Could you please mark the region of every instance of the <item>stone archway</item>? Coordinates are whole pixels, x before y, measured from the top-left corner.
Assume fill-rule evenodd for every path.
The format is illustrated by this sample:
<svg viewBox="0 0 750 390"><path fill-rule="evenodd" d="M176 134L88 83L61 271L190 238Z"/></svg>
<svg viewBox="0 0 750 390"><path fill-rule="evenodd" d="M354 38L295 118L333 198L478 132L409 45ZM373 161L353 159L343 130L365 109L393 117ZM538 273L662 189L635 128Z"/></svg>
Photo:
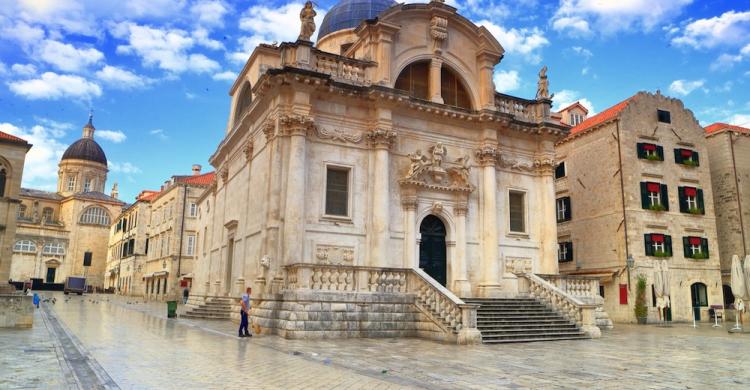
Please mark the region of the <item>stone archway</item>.
<svg viewBox="0 0 750 390"><path fill-rule="evenodd" d="M421 238L419 248L419 267L439 283L446 287L447 279L447 262L446 227L442 220L436 216L431 214L424 218L420 225L420 232Z"/></svg>

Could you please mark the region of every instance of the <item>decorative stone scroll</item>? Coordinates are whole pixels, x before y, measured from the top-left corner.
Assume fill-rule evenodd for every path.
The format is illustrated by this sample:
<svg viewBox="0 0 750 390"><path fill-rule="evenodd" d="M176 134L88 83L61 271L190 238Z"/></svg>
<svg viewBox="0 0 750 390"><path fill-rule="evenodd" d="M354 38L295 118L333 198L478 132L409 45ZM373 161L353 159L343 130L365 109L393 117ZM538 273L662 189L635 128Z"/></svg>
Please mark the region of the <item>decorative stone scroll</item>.
<svg viewBox="0 0 750 390"><path fill-rule="evenodd" d="M282 135L299 135L306 136L309 131L314 128L314 120L310 116L295 114L281 114L279 117L280 131Z"/></svg>
<svg viewBox="0 0 750 390"><path fill-rule="evenodd" d="M483 166L491 165L495 165L497 161L499 154L497 148L491 145L481 145L475 152L476 161Z"/></svg>
<svg viewBox="0 0 750 390"><path fill-rule="evenodd" d="M470 157L467 155L460 157L450 164L453 166L444 167L444 161L447 156L447 149L440 141L428 149L429 155L423 155L420 149L408 155L411 161L409 169L399 183L403 185L411 184L440 190L472 192L474 189L469 180L470 164Z"/></svg>
<svg viewBox="0 0 750 390"><path fill-rule="evenodd" d="M361 142L363 138L363 134L360 132L347 132L342 130L336 129L328 129L321 127L315 126L316 135L321 139L328 140L337 141L345 143L353 143L355 144Z"/></svg>
<svg viewBox="0 0 750 390"><path fill-rule="evenodd" d="M327 245L323 244L316 244L315 255L318 264L335 265L352 265L354 258L354 247L348 246Z"/></svg>
<svg viewBox="0 0 750 390"><path fill-rule="evenodd" d="M397 135L396 131L379 128L374 129L369 131L366 135L369 143L374 147L390 148L393 144Z"/></svg>

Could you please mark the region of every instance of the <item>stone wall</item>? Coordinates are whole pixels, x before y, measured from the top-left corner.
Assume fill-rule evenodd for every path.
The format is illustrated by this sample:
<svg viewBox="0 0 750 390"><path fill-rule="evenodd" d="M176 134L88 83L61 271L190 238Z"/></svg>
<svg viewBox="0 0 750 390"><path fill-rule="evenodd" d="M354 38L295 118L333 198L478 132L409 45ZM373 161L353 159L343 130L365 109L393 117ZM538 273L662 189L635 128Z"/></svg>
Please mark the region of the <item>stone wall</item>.
<svg viewBox="0 0 750 390"><path fill-rule="evenodd" d="M33 327L34 307L32 301L32 296L19 295L15 294L0 294L0 328L29 328Z"/></svg>

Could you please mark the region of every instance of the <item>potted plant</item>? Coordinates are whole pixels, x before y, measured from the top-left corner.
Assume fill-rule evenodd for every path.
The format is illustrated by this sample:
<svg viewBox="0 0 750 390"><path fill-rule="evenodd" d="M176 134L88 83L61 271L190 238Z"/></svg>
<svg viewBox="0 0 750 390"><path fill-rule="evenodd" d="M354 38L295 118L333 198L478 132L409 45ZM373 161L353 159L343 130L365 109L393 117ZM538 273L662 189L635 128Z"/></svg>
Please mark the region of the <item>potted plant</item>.
<svg viewBox="0 0 750 390"><path fill-rule="evenodd" d="M703 210L699 208L695 207L693 208L689 208L688 211L690 214L697 215L703 214Z"/></svg>
<svg viewBox="0 0 750 390"><path fill-rule="evenodd" d="M655 257L663 258L670 257L671 257L671 253L668 251L655 251L653 255Z"/></svg>
<svg viewBox="0 0 750 390"><path fill-rule="evenodd" d="M665 211L666 209L663 205L659 204L654 204L649 207L651 209L649 210L660 212Z"/></svg>
<svg viewBox="0 0 750 390"><path fill-rule="evenodd" d="M637 279L636 286L636 292L635 305L634 312L638 322L638 324L646 324L647 319L647 315L648 309L646 303L646 293L647 281L645 275L639 275Z"/></svg>
<svg viewBox="0 0 750 390"><path fill-rule="evenodd" d="M699 253L695 253L692 255L692 259L700 260L704 260L708 258L708 257L705 253L701 252L697 252Z"/></svg>
<svg viewBox="0 0 750 390"><path fill-rule="evenodd" d="M653 154L651 155L647 155L646 158L647 160L654 161L662 161L662 158L657 154Z"/></svg>
<svg viewBox="0 0 750 390"><path fill-rule="evenodd" d="M697 167L698 165L699 164L695 161L691 160L683 160L682 164L686 166L693 167Z"/></svg>

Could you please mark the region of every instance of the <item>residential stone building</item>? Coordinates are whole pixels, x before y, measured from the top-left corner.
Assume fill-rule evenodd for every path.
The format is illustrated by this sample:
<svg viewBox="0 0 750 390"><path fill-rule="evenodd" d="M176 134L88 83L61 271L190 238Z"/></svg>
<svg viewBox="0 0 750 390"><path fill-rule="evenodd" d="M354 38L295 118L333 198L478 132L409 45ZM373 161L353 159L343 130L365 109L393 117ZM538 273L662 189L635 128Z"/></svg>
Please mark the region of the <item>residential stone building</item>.
<svg viewBox="0 0 750 390"><path fill-rule="evenodd" d="M7 282L10 278L12 251L15 242L16 228L16 218L18 207L21 202L19 198L26 154L30 149L32 145L20 138L0 131L0 292L7 288Z"/></svg>
<svg viewBox="0 0 750 390"><path fill-rule="evenodd" d="M750 205L747 201L750 193L750 129L723 123L716 123L705 127L706 147L708 151L713 194L713 204L715 209L722 277L724 285L724 299L727 304L735 300L731 291L731 260L733 255L738 255L742 258L749 254L750 234L747 229L747 225L750 221Z"/></svg>
<svg viewBox="0 0 750 390"><path fill-rule="evenodd" d="M403 5L390 1L361 1L362 14L347 12L354 2L343 0L326 14L316 43L309 41L311 5L302 10L303 26L299 41L277 45L261 44L255 49L230 90L231 104L225 135L209 161L217 170L216 184L201 197L199 217L200 244L191 304L197 306L216 297L238 298L247 286L263 301L253 312L264 330L289 337L420 336L465 342L476 340L475 310L457 297L509 298L548 291L534 274L558 274L553 175L554 144L567 134L567 127L551 118L546 68L541 70L537 97L525 99L496 92L492 80L494 68L504 56L504 49L486 28L476 25L440 1Z"/></svg>
<svg viewBox="0 0 750 390"><path fill-rule="evenodd" d="M86 276L89 287L102 288L108 248L107 243L111 221L119 215L124 203L116 198L116 183L113 189L113 197L104 193L108 169L106 154L94 139L95 129L90 115L88 123L83 127L83 136L66 149L59 164L57 190L53 192L22 188L19 197L21 201L17 213L17 230L13 248L11 279L18 281L37 279L45 283L64 283L66 276Z"/></svg>
<svg viewBox="0 0 750 390"><path fill-rule="evenodd" d="M636 277L644 274L652 287L654 263L666 259L670 271L671 319L677 321L692 321L695 306L698 318L707 320L709 304L720 304L722 300L720 266L721 253L718 246L710 165L703 130L691 111L685 108L680 100L663 96L657 90L656 94L641 92L589 118L572 128L569 136L556 145L557 164L555 186L557 212L560 272L567 275L588 276L599 279L606 310L615 321L628 322L636 321L633 311ZM652 290L648 287L649 320L654 320L658 317ZM633 268L628 268L628 257L633 259Z"/></svg>

